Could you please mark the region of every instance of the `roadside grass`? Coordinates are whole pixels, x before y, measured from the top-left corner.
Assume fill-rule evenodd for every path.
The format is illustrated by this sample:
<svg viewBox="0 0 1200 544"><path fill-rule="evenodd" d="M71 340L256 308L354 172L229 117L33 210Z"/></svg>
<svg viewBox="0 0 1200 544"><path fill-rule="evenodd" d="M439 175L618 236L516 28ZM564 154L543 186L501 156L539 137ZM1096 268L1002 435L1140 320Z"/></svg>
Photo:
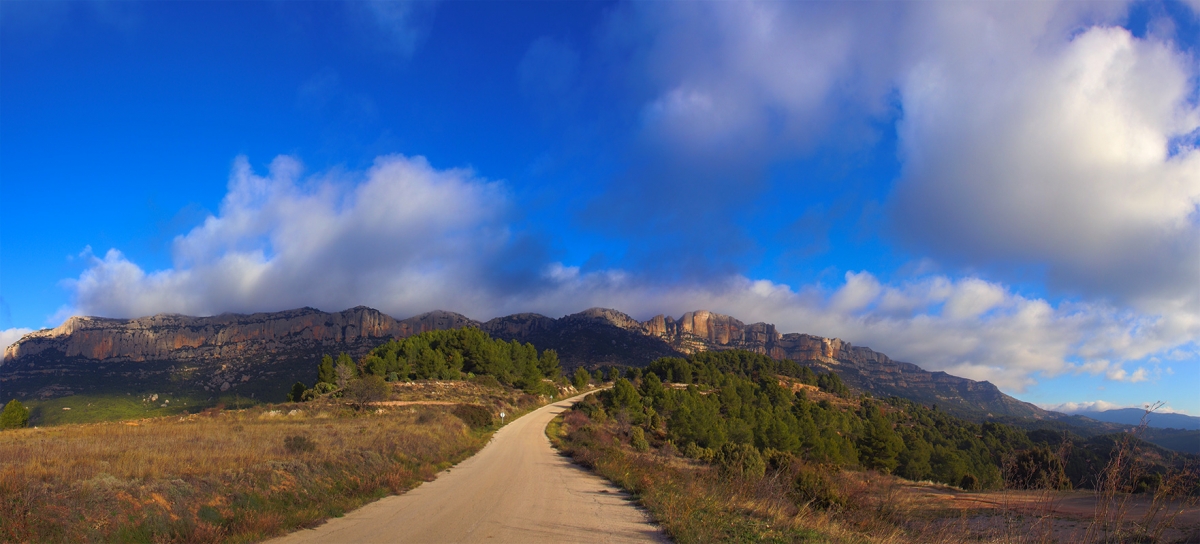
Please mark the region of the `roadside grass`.
<svg viewBox="0 0 1200 544"><path fill-rule="evenodd" d="M409 490L484 447L496 426L470 427L453 414L456 406L428 405L378 408L358 413L339 403L312 402L226 410L211 408L198 413L132 421L61 425L0 432L0 542L250 542L310 526L384 496ZM530 407L520 392L496 391L498 398L461 396L476 405L522 413ZM112 403L108 415L141 414L140 399L136 405Z"/></svg>
<svg viewBox="0 0 1200 544"><path fill-rule="evenodd" d="M569 411L548 425L547 433L556 447L632 494L674 541L683 543L702 542L831 542L830 535L795 522L772 501L766 500L743 482L724 481L707 468L655 453L636 453L615 434L602 426L592 424L583 413Z"/></svg>
<svg viewBox="0 0 1200 544"><path fill-rule="evenodd" d="M546 431L555 447L632 494L676 542L819 542L884 543L916 542L934 544L973 542L1040 543L1047 542L1195 542L1200 535L1196 508L1197 474L1194 468L1174 473L1154 492L1135 497L1130 491L1138 478L1120 459L1131 458L1130 441L1118 445L1117 460L1105 469L1113 483L1095 492L1046 490L969 492L941 484L911 481L870 470L840 470L787 456L767 457L768 468L762 477L741 477L721 472L716 465L683 457L671 443L658 439L649 451L638 452L632 443L632 427L625 421L598 413L595 420L579 410L569 410L549 424ZM1061 509L1066 498L1094 497L1096 514Z"/></svg>

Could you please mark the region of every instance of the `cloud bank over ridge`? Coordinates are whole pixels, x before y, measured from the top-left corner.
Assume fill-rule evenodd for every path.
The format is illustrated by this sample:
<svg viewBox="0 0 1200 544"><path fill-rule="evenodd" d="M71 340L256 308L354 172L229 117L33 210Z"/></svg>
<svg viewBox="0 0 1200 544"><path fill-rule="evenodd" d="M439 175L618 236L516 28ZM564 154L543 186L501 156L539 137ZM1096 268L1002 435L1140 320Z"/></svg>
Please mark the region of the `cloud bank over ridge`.
<svg viewBox="0 0 1200 544"><path fill-rule="evenodd" d="M642 318L703 308L800 332L839 337L921 365L1019 390L1042 378L1078 372L1127 383L1154 381L1176 361L1197 361L1200 348L1200 63L1164 24L1142 33L1128 30L1129 5L1117 3L875 3L621 3L607 13L590 50L550 38L536 40L517 69L522 90L532 96L563 94L607 67L619 66L619 104L630 121L628 169L605 183L585 214L601 218L589 226L628 243L632 255L681 265L719 261L686 281L638 263L579 268L554 258L551 236L519 227L515 190L466 169L437 169L420 157L384 155L367 171L305 174L298 158L278 157L263 176L238 159L218 213L174 241L172 268L147 271L115 249L93 256L82 275L67 282L75 312L125 317L165 312L204 314L279 310L306 305L334 311L363 303L400 317L442 307L482 319L527 310L556 316L594 306L616 307ZM852 269L835 282L794 285L750 274L757 235L738 221L747 214L784 216L802 207L814 181L770 176L773 165L829 150L847 160L891 137L897 154L895 179L874 180L876 196L849 195L848 206L873 216L874 235L913 261L932 261L941 274ZM403 3L396 13L374 13L402 28L424 28ZM413 56L421 31L399 42L404 56ZM1046 295L1029 295L1029 283L1044 287Z"/></svg>
<svg viewBox="0 0 1200 544"><path fill-rule="evenodd" d="M740 232L737 221L754 195L804 196L824 189L807 180L768 182L764 173L774 163L806 155L817 145L856 149L886 137L879 125L894 127L901 171L883 201L885 235L910 250L944 264L980 269L1012 282L1043 281L1055 294L1103 299L1153 312L1200 314L1200 106L1197 101L1200 61L1167 31L1136 36L1123 27L1130 11L1124 3L1042 2L1021 4L949 2L880 3L627 3L617 10L607 26L609 46L643 73L636 91L643 98L639 141L650 158L616 183L605 201L631 224L704 220L710 226L702 235L673 237L666 243L703 247L713 232Z"/></svg>
<svg viewBox="0 0 1200 544"><path fill-rule="evenodd" d="M840 337L937 370L991 381L1010 390L1022 390L1040 376L1082 371L1120 381L1146 380L1159 366L1137 361L1179 349L1195 351L1199 327L1177 329L1171 320L1124 311L1103 304L1059 303L1023 297L1005 286L974 277L916 276L897 284L883 284L869 272L849 272L838 286L807 285L795 287L735 274L701 283L663 283L652 276L615 268L587 273L548 259L508 225L512 203L503 184L482 179L466 169L436 170L423 157L381 156L366 173L304 175L297 159L275 158L266 177L255 174L244 158L236 161L219 213L175 240L173 268L147 272L115 250L91 258L89 269L68 284L74 295L73 313L125 317L171 312L194 315L280 310L308 305L333 312L363 303L401 318L437 308L458 311L480 320L528 310L556 316L595 306L615 307L644 319L659 313L679 314L692 309L709 309L745 320L774 322L781 330Z"/></svg>

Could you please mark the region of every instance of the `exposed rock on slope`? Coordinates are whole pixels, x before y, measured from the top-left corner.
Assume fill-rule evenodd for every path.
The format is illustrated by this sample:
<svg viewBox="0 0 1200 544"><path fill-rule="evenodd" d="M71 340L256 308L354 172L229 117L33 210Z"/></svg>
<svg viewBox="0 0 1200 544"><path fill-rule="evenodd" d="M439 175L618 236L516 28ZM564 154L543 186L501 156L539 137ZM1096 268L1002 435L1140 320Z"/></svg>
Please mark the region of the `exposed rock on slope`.
<svg viewBox="0 0 1200 544"><path fill-rule="evenodd" d="M344 351L358 356L389 338L400 338L426 331L475 326L496 337L533 343L541 349L557 349L565 366L616 364L644 365L657 358L712 350L743 349L839 372L849 385L877 396L902 396L964 414L1044 417L1046 412L1006 395L991 384L924 370L913 364L894 361L883 354L839 340L802 334L780 334L771 323L746 324L734 318L706 311L687 312L677 319L659 315L643 323L616 310L595 308L557 319L530 313L510 315L482 323L452 312L434 311L400 321L370 308L360 307L328 314L311 308L249 315L229 314L204 318L164 315L129 320L73 317L56 329L33 332L6 349L0 372L0 387L24 397L97 387L107 381L128 386L131 380L164 380L216 392L239 388L243 390L282 391L294 380L312 381L315 361L323 354Z"/></svg>

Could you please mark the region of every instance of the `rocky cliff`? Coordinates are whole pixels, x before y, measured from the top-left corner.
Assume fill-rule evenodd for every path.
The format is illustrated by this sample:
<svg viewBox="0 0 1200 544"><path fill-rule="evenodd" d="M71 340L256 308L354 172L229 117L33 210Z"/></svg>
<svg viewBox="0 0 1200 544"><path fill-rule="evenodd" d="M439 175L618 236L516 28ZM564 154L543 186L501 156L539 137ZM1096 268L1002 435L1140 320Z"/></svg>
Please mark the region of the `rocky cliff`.
<svg viewBox="0 0 1200 544"><path fill-rule="evenodd" d="M836 339L793 333L781 335L771 323L746 324L732 317L701 310L683 314L679 319L660 315L643 322L616 310L595 308L556 319L534 313L516 314L480 323L457 313L437 311L399 320L364 306L330 314L312 308L247 315L230 314L198 318L168 314L128 320L74 316L57 328L33 332L6 349L0 369L0 389L19 397L59 395L90 390L107 384L128 387L131 383L166 382L215 394L232 390L275 395L296 380L312 382L316 360L323 354L345 351L357 357L388 338L401 338L426 331L475 326L498 338L531 342L541 349L556 349L565 367L611 364L645 365L656 358L716 350L743 349L838 372L849 385L877 396L902 396L964 414L1045 417L1046 412L1001 393L994 385L921 369L918 365L894 361L883 354Z"/></svg>

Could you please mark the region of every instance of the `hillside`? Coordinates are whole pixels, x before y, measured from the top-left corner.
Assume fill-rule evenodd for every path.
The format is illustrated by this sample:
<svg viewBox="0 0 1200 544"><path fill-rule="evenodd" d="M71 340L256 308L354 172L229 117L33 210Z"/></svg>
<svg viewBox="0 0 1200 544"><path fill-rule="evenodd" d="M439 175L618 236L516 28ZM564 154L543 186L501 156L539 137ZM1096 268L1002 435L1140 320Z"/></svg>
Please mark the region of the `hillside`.
<svg viewBox="0 0 1200 544"><path fill-rule="evenodd" d="M1094 412L1082 412L1077 415L1101 421L1126 425L1138 425L1145 415L1148 427L1166 429L1200 430L1200 417L1191 416L1184 414L1160 412L1156 412L1146 415L1145 410L1136 408L1125 408Z"/></svg>
<svg viewBox="0 0 1200 544"><path fill-rule="evenodd" d="M995 385L925 370L914 364L892 360L884 354L837 339L777 331L774 325L763 323L746 324L734 318L706 311L689 312L677 319L660 315L643 322L615 310L595 308L556 319L536 314L517 314L481 322L451 312L437 311L399 320L370 308L358 307L332 314L310 308L248 315L230 314L208 317L162 315L133 319L72 317L57 328L33 332L6 349L0 369L0 387L5 395L25 399L49 398L88 393L169 391L200 396L236 395L279 400L293 381L314 381L314 362L324 354L346 352L357 358L390 338L404 338L424 331L474 326L498 338L528 342L557 351L564 367L615 365L643 366L660 357L738 348L839 373L850 386L878 397L899 396L965 416L1049 417L1049 413L1002 393Z"/></svg>

